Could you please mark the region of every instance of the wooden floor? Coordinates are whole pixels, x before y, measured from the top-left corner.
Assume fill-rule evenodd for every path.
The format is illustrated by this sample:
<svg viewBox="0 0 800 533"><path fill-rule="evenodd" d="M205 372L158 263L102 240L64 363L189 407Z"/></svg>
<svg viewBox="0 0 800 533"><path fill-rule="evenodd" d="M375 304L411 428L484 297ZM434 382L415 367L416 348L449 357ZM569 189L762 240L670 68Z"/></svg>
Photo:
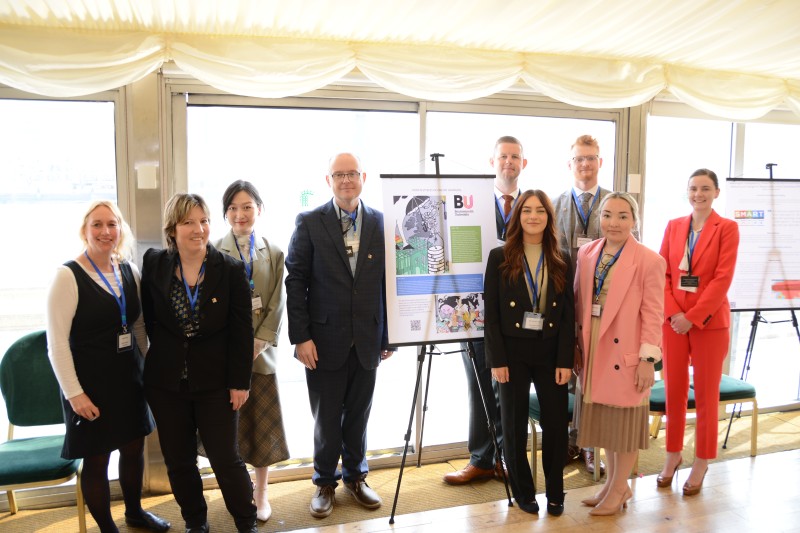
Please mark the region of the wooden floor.
<svg viewBox="0 0 800 533"><path fill-rule="evenodd" d="M339 532L354 533L393 531L412 532L504 532L578 530L590 530L594 532L672 532L689 533L708 532L755 533L800 532L800 449L711 464L701 493L693 497L684 497L680 490L690 470L686 467L679 471L671 489L657 489L654 475L631 480L634 496L627 509L614 517L593 517L588 514L589 508L580 505L580 500L591 496L597 491L595 486L567 492L564 515L552 518L543 511L538 516L528 514L504 501L443 509L413 514L395 516L395 525L390 525L388 517L334 526L301 530L306 532L325 533ZM540 506L544 507L546 500L541 493L538 498ZM392 501L385 501L383 505L391 505Z"/></svg>

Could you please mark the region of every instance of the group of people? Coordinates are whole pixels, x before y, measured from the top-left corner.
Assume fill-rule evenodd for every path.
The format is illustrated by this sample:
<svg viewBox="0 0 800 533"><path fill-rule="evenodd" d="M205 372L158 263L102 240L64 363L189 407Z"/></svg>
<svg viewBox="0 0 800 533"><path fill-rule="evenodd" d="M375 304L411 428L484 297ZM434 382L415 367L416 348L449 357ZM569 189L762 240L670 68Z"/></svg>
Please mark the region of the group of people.
<svg viewBox="0 0 800 533"><path fill-rule="evenodd" d="M367 484L366 433L379 363L394 353L387 340L383 215L360 200L366 176L356 155L344 152L330 158L326 180L334 197L316 209L298 215L287 255L254 228L265 204L255 187L247 181L234 181L223 194L222 209L231 231L213 245L209 243L210 209L198 194L178 193L165 205L163 235L168 248L145 252L141 275L132 260L133 236L117 206L104 200L90 205L79 228L84 252L58 269L48 296L48 353L61 388L67 429L62 456L85 459L81 485L88 508L103 533L118 531L111 514L107 472L110 453L119 449L119 473L127 525L166 532L171 523L141 508L144 439L158 424L159 440L172 490L189 533L210 531L196 458L199 453L209 458L227 507L239 532L257 532L257 520L269 520L268 466L289 458L275 374L277 343L285 305L295 357L304 366L315 430L312 517L331 515L338 481L364 508L379 508L382 498ZM738 242L737 224L720 217L710 206L720 192L715 174L702 168L691 176L688 192L693 214L669 223L660 256L637 242L638 206L631 195L599 189L596 178L602 161L596 139L581 135L573 146L570 164L576 185L553 204L543 191L519 191L517 178L526 164L521 143L513 137L500 137L493 155L498 246L488 257L485 279L485 342L474 342L477 377L468 354L463 355L469 383L469 465L444 477L452 485L506 474L489 426L494 425L516 501L525 512L538 512L535 485L525 456L530 385L534 384L542 406L543 456L548 513L559 516L564 510L563 466L579 454L594 469L593 448L607 449L608 479L596 496L582 502L594 507L590 514L613 514L632 496L627 481L638 450L647 447L648 394L663 347L667 398L667 458L657 484L668 487L680 464L689 381L688 366L693 363L698 416L697 457L683 493L699 492L708 461L716 455L716 407L722 362L728 349L729 308L725 295L732 278ZM568 430L568 384L578 376L573 429ZM245 463L255 467L254 486Z"/></svg>
<svg viewBox="0 0 800 533"><path fill-rule="evenodd" d="M163 230L166 249L145 252L141 274L132 261L133 235L116 205L107 201L93 202L86 212L80 228L84 252L58 269L49 293L47 331L49 357L61 387L67 428L62 456L85 459L81 487L89 510L103 533L119 531L111 514L107 469L111 452L119 449L119 478L124 498L126 525L165 532L172 524L141 507L144 438L158 425L160 444L172 490L189 533L205 533L210 530L197 456L206 455L213 469L226 506L240 532L257 532L257 520L267 521L272 513L267 494L268 466L289 458L275 373L277 344L285 306L296 359L306 367L309 400L315 421L312 516L325 517L331 513L339 479L360 505L374 510L383 501L367 483L366 434L378 364L394 352L387 345L382 214L361 203L360 194L366 177L356 156L344 152L330 159L327 181L333 193L332 201L298 217L287 256L254 228L265 205L253 183L237 180L223 194L222 209L231 231L211 246L209 242L211 213L204 199L195 194L177 193L165 204ZM251 481L246 464L255 468L255 486Z"/></svg>
<svg viewBox="0 0 800 533"><path fill-rule="evenodd" d="M689 385L689 366L693 365L697 412L696 457L682 494L695 496L701 489L708 463L717 453L717 413L722 364L728 350L730 310L726 295L732 280L738 245L738 225L714 212L712 202L719 194L719 182L713 170L699 169L690 176L687 191L693 213L669 222L659 254L638 243L639 209L631 194L602 190L596 181L602 161L597 140L584 134L573 144L569 165L575 178L574 187L560 196L554 205L542 190L519 191L517 178L526 164L521 143L513 137L499 138L491 162L495 169L495 216L500 246L489 254L484 281L485 340L474 343L477 377L465 353L470 402L469 462L464 469L445 475L445 483L460 484L483 478L502 478L503 465L487 426L497 427L497 446L502 448L515 499L523 512L538 513L535 484L526 456L528 407L532 382L541 404L542 458L548 513L558 516L564 511L563 470L566 462L580 455L592 472L596 464L592 449L605 448L608 467L606 482L596 495L581 502L592 508L590 515L611 515L626 507L632 495L628 480L639 450L648 448L649 391L654 383L655 364L663 359L667 404L667 458L657 486L669 487L681 462ZM568 383L576 378L573 427L569 429Z"/></svg>

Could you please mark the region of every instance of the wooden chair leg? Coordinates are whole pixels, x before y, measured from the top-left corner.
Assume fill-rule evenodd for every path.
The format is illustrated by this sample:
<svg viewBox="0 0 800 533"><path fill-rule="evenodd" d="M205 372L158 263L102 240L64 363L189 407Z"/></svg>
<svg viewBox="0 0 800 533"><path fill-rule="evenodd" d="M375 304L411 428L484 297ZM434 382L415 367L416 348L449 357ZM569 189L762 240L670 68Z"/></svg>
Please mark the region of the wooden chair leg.
<svg viewBox="0 0 800 533"><path fill-rule="evenodd" d="M658 438L658 433L660 429L661 422L662 416L661 414L653 414L653 418L650 427L650 434L651 438L656 439Z"/></svg>
<svg viewBox="0 0 800 533"><path fill-rule="evenodd" d="M536 480L537 472L537 459L538 437L537 437L535 421L529 418L529 423L531 430L531 470L534 481Z"/></svg>
<svg viewBox="0 0 800 533"><path fill-rule="evenodd" d="M76 486L76 504L78 516L79 533L87 533L85 511L85 503L81 487L81 481L83 464L82 461L77 473Z"/></svg>
<svg viewBox="0 0 800 533"><path fill-rule="evenodd" d="M10 514L16 514L18 511L18 507L15 496L13 490L7 490L7 496L9 507Z"/></svg>
<svg viewBox="0 0 800 533"><path fill-rule="evenodd" d="M757 401L754 397L752 401L753 405L752 411L751 432L751 456L755 457L757 454L757 446L758 410Z"/></svg>

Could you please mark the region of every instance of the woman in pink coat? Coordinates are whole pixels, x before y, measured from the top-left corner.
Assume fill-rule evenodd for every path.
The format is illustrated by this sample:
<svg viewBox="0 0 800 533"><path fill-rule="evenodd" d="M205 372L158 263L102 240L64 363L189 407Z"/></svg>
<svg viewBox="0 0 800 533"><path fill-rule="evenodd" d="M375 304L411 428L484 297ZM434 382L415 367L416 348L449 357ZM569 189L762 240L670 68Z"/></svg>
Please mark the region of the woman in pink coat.
<svg viewBox="0 0 800 533"><path fill-rule="evenodd" d="M638 242L631 232L638 224L638 204L628 193L615 192L605 196L600 205L600 224L604 238L585 245L579 249L574 286L578 332L576 361L581 364L580 379L583 395L579 425L579 445L583 448L599 447L606 450L608 469L606 483L596 495L583 501L585 505L592 506L591 515L610 515L619 512L632 496L628 480L639 450L648 448L649 391L654 381L654 363L661 359L661 325L663 318L665 259Z"/></svg>
<svg viewBox="0 0 800 533"><path fill-rule="evenodd" d="M720 192L716 173L707 169L699 169L693 173L688 182L688 198L693 210L691 215L671 220L665 232L660 252L667 262L665 294L665 320L663 324L664 348L664 375L666 391L666 458L663 470L656 480L659 487L670 487L676 470L681 465L689 386L689 365L694 367L693 377L697 412L695 458L691 472L683 488L684 495L691 496L700 492L709 461L717 456L717 447L719 392L723 361L727 355L730 338L730 308L727 295L733 277L739 241L738 225L734 221L720 217L711 207Z"/></svg>

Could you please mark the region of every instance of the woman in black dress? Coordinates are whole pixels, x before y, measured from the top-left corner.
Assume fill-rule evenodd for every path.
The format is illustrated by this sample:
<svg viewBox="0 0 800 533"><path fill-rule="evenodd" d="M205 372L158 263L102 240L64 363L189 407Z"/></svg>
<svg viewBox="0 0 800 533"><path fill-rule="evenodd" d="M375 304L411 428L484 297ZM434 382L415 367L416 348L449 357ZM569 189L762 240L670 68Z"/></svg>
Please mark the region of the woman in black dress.
<svg viewBox="0 0 800 533"><path fill-rule="evenodd" d="M143 453L144 437L153 430L153 421L145 401L142 382L143 354L147 342L140 310L139 291L139 274L134 264L128 262L133 245L132 234L115 204L105 201L92 203L86 213L79 233L85 247L84 252L58 269L48 295L47 318L48 355L62 390L66 430L62 458L83 458L81 486L89 511L103 533L114 533L118 531L111 515L108 466L111 451L119 450L119 480L125 503L125 517L127 525L157 531L168 531L170 523L141 508L141 496L144 462Z"/></svg>

